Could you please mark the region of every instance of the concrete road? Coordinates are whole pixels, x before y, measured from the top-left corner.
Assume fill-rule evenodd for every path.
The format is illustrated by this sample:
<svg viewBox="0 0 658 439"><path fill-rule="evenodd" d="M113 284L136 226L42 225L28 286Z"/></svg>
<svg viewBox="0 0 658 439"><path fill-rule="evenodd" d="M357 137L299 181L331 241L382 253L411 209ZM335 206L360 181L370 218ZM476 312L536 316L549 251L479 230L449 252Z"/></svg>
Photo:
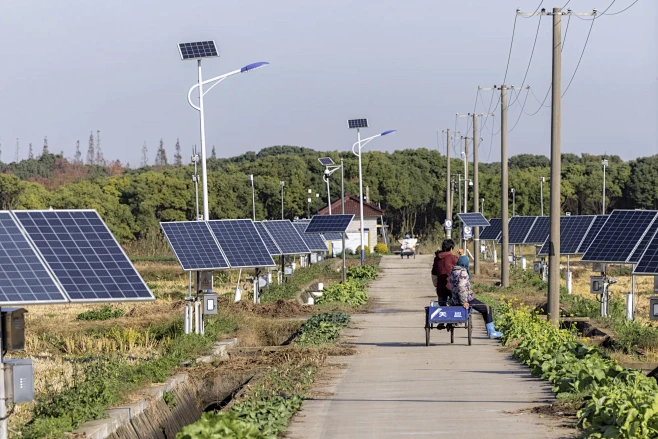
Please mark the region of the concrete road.
<svg viewBox="0 0 658 439"><path fill-rule="evenodd" d="M354 316L349 328L344 333L345 339L358 350L358 354L347 357L332 357L330 366L321 373L302 409L293 419L286 437L292 439L333 438L377 438L432 437L467 439L502 438L566 438L575 436L575 430L561 427L557 421L521 410L553 402L553 394L546 383L532 377L525 366L518 363L500 349L500 342L487 339L483 321L477 312L474 316L473 345L468 347L465 329L457 331L454 344L450 344L447 331L432 330L431 346L425 347L424 322L424 308L434 296L430 273L432 257L419 255L415 260L390 256L382 260L380 277L368 288L377 305L372 314Z"/></svg>

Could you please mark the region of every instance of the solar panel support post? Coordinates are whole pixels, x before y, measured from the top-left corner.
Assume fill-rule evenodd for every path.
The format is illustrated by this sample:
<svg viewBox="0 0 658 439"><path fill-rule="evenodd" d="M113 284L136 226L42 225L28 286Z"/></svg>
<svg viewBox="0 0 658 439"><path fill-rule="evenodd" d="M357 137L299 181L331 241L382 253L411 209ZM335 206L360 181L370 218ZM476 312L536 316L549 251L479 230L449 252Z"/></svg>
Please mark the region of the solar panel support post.
<svg viewBox="0 0 658 439"><path fill-rule="evenodd" d="M627 320L634 320L635 297L636 283L636 279L635 275L632 275L631 290L627 295L626 306L626 316ZM633 272L637 265L633 263Z"/></svg>
<svg viewBox="0 0 658 439"><path fill-rule="evenodd" d="M566 283L568 294L572 294L572 273L570 267L570 255L567 255L567 259L566 278Z"/></svg>
<svg viewBox="0 0 658 439"><path fill-rule="evenodd" d="M207 172L206 159L206 150L205 127L205 120L203 98L203 83L201 61L199 58L198 62L198 77L199 99L200 126L201 148L202 185L203 209L203 219L207 222L209 219L208 194Z"/></svg>
<svg viewBox="0 0 658 439"><path fill-rule="evenodd" d="M4 360L2 353L3 348L2 343L2 338L1 331L5 328L0 328L0 439L8 439L7 404L5 382L5 374L6 372ZM1 314L1 308L0 311Z"/></svg>
<svg viewBox="0 0 658 439"><path fill-rule="evenodd" d="M344 168L343 159L342 156L340 160L341 176L341 214L345 214L345 204L344 181ZM345 282L347 278L346 277L347 268L346 265L346 251L345 247L346 243L346 234L344 231L342 234L342 258L343 262L342 273L343 282Z"/></svg>

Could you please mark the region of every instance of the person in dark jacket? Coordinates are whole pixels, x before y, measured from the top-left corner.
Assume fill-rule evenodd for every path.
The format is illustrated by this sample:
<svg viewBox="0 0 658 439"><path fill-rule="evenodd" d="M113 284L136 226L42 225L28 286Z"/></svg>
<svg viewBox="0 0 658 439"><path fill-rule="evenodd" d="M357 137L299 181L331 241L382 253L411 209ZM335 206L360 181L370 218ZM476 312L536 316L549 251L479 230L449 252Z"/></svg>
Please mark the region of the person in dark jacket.
<svg viewBox="0 0 658 439"><path fill-rule="evenodd" d="M451 252L455 246L454 240L447 239L442 242L442 248L440 252L435 253L435 256L431 274L437 276L437 282L436 291L438 298L439 304L444 305L446 304L451 295L451 289L449 281L449 276L453 267L457 263L458 257Z"/></svg>

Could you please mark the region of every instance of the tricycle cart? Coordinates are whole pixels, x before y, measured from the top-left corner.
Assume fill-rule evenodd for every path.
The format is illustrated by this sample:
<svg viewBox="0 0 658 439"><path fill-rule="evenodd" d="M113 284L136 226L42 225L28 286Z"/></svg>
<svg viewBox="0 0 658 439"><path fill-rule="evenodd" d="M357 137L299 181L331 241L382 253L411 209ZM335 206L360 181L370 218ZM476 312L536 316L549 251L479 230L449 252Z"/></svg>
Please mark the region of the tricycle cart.
<svg viewBox="0 0 658 439"><path fill-rule="evenodd" d="M425 307L425 324L426 346L430 346L430 329L438 329L438 325L443 324L450 333L451 343L454 343L454 329L467 329L468 339L468 345L472 345L472 330L471 307L467 310L461 306L440 306L437 301L431 301L429 306Z"/></svg>
<svg viewBox="0 0 658 439"><path fill-rule="evenodd" d="M417 239L411 238L406 238L399 241L401 245L401 249L400 254L403 259L405 255L409 259L410 256L413 256L415 260L417 244Z"/></svg>

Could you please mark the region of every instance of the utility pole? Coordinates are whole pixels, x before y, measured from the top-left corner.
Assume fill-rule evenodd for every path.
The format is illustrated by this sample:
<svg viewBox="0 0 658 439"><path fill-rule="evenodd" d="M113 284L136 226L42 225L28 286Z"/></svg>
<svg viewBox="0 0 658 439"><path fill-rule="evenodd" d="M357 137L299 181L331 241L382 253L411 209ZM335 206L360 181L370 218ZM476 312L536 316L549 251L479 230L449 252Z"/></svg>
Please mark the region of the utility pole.
<svg viewBox="0 0 658 439"><path fill-rule="evenodd" d="M608 165L608 160L603 158L602 162L603 170L603 180L602 201L602 214L605 215L605 202L606 182L606 168Z"/></svg>
<svg viewBox="0 0 658 439"><path fill-rule="evenodd" d="M541 216L544 216L544 205L543 188L543 184L545 181L545 177L540 177L540 200Z"/></svg>
<svg viewBox="0 0 658 439"><path fill-rule="evenodd" d="M446 146L446 220L452 220L451 186L450 163L450 128L445 131L447 133ZM446 233L447 239L451 239L451 230L447 228Z"/></svg>
<svg viewBox="0 0 658 439"><path fill-rule="evenodd" d="M553 8L553 12L548 12L544 9L538 12L522 13L517 9L517 15L527 16L542 15L553 15L552 58L552 84L551 125L551 158L550 181L550 215L549 250L549 261L548 268L549 272L548 287L548 319L555 325L559 324L559 313L560 303L559 299L560 277L560 212L561 190L561 97L562 93L561 82L561 57L562 45L561 20L563 15L596 16L596 8L590 13L574 13L569 8L565 14L561 8Z"/></svg>
<svg viewBox="0 0 658 439"><path fill-rule="evenodd" d="M468 140L471 138L467 136L463 136L464 142L464 190L463 213L466 213L468 210L468 185L469 181L468 176L468 157L469 153L468 148Z"/></svg>

